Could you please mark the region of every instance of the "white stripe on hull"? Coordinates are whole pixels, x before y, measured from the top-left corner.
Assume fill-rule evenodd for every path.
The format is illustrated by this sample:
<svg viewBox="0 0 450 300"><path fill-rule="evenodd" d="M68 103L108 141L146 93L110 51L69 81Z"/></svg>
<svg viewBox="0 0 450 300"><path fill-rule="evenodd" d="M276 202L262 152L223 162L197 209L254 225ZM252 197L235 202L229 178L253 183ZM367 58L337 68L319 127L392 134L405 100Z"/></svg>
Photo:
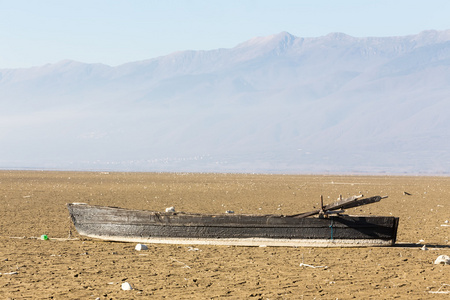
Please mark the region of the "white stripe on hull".
<svg viewBox="0 0 450 300"><path fill-rule="evenodd" d="M368 239L284 239L256 238L226 238L222 239L200 238L163 238L159 237L151 238L132 237L120 236L99 236L80 233L82 235L94 238L105 240L123 242L146 243L155 244L172 244L195 245L219 245L242 246L274 246L297 247L368 247L391 246L393 245L392 240Z"/></svg>

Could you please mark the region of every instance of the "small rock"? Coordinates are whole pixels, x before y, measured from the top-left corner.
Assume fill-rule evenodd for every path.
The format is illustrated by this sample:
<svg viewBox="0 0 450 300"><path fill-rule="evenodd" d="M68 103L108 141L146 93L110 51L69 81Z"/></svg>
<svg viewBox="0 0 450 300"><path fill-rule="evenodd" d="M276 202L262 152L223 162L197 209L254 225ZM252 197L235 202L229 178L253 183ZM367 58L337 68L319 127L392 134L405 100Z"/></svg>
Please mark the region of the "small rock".
<svg viewBox="0 0 450 300"><path fill-rule="evenodd" d="M441 255L435 260L434 264L437 264L450 265L450 256L445 255Z"/></svg>
<svg viewBox="0 0 450 300"><path fill-rule="evenodd" d="M133 289L131 285L127 282L123 282L121 286L122 290L131 290Z"/></svg>
<svg viewBox="0 0 450 300"><path fill-rule="evenodd" d="M141 244L137 244L135 248L135 250L139 251L144 250L148 250L148 247L145 245Z"/></svg>

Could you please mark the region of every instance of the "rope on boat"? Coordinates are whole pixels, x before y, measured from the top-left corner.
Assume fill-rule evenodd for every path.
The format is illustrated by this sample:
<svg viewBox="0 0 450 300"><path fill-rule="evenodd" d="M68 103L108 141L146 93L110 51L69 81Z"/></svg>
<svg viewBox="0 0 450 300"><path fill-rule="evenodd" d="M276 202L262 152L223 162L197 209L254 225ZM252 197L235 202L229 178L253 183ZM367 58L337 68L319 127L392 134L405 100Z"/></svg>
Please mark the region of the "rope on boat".
<svg viewBox="0 0 450 300"><path fill-rule="evenodd" d="M331 224L329 226L331 230L331 240L333 240L333 219L331 219Z"/></svg>

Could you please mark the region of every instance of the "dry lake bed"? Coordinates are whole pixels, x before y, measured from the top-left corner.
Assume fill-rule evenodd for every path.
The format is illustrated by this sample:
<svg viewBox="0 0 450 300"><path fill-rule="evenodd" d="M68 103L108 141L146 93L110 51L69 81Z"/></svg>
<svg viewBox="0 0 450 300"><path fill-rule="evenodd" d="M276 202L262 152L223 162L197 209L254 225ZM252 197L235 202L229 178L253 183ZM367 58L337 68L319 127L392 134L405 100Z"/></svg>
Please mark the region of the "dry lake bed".
<svg viewBox="0 0 450 300"><path fill-rule="evenodd" d="M450 265L435 265L434 260L441 255L450 255L450 177L370 176L330 176L223 174L72 172L0 171L0 299L9 299L205 299L448 299L450 295ZM341 195L345 197L361 194L367 196L389 196L381 202L347 210L349 214L398 216L400 220L396 247L375 248L321 248L154 245L148 244L147 251L135 251L135 244L98 241L81 237L76 232L69 218L66 203L74 202L163 211L172 205L179 211L206 213L224 213L227 209L239 213L264 214L292 214L309 211L318 207L323 194L325 204L333 202ZM126 291L120 289L123 282L128 282L134 289ZM45 233L50 240L40 239ZM428 250L422 250L424 244Z"/></svg>

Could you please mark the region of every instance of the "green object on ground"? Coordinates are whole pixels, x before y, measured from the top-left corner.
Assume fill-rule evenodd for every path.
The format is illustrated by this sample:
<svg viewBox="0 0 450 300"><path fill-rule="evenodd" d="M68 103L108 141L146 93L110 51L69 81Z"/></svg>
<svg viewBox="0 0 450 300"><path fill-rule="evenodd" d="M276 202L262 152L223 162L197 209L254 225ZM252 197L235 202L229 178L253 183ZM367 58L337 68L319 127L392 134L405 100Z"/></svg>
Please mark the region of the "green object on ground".
<svg viewBox="0 0 450 300"><path fill-rule="evenodd" d="M48 240L49 239L47 235L41 235L41 240Z"/></svg>

